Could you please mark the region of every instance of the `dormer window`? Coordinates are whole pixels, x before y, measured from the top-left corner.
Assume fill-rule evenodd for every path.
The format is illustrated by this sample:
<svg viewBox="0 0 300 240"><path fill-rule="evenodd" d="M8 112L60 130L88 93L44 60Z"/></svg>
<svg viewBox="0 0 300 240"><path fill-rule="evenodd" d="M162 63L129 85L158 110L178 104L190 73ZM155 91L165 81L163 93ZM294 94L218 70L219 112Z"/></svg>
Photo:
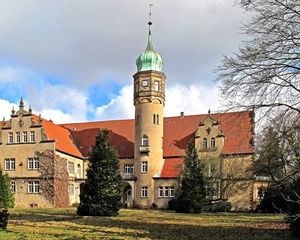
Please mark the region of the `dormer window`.
<svg viewBox="0 0 300 240"><path fill-rule="evenodd" d="M207 139L208 138L204 138L202 142L202 145L203 149L207 149L208 145L207 142L208 144Z"/></svg>
<svg viewBox="0 0 300 240"><path fill-rule="evenodd" d="M211 148L216 148L216 142L215 138L211 138Z"/></svg>
<svg viewBox="0 0 300 240"><path fill-rule="evenodd" d="M143 80L142 82L142 86L145 87L149 86L148 85L148 80Z"/></svg>
<svg viewBox="0 0 300 240"><path fill-rule="evenodd" d="M148 136L144 135L143 135L142 140L142 146L148 146L149 145L149 141Z"/></svg>

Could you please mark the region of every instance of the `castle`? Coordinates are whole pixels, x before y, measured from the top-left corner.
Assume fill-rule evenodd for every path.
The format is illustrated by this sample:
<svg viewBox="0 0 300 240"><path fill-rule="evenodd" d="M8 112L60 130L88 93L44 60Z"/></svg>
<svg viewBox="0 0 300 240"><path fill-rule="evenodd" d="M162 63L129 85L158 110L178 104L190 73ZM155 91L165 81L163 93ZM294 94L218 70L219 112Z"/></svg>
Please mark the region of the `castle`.
<svg viewBox="0 0 300 240"><path fill-rule="evenodd" d="M252 111L206 114L185 116L183 112L173 117L164 117L165 93L166 77L163 71L163 62L161 57L152 45L151 22L149 24L148 43L146 49L136 60L137 72L133 75L134 87L134 94L133 103L135 107L135 119L91 122L63 124L56 124L32 113L31 107L26 110L22 98L17 111L12 109L10 121L2 120L0 134L0 164L5 173L9 174L14 194L16 207L65 207L78 204L80 200L80 190L85 181L88 162L89 152L100 129L105 128L109 130L109 141L118 151L120 162L120 169L123 179L123 202L129 207L148 208L154 204L161 208L167 208L169 202L175 195L177 180L181 170L186 146L189 141L193 141L201 159L205 162L206 177L209 181L207 187L207 197L214 199L224 198L232 203L233 210L251 210L259 200L257 193L263 183L251 175L248 170L254 159L253 137L254 133L254 116Z"/></svg>

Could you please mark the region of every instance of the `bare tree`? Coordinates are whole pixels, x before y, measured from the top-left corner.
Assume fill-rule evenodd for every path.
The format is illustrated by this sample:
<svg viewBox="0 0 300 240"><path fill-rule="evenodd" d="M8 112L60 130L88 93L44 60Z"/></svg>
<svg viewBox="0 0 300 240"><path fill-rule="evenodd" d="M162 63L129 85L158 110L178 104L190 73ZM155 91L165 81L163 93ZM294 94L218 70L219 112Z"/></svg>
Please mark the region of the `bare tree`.
<svg viewBox="0 0 300 240"><path fill-rule="evenodd" d="M240 0L236 3L252 14L251 20L242 26L242 33L248 36L248 40L243 42L238 52L231 56L225 56L217 71L218 76L217 81L220 85L223 96L229 106L236 108L266 109L268 113L276 108L288 112L295 112L300 114L300 1L296 0Z"/></svg>

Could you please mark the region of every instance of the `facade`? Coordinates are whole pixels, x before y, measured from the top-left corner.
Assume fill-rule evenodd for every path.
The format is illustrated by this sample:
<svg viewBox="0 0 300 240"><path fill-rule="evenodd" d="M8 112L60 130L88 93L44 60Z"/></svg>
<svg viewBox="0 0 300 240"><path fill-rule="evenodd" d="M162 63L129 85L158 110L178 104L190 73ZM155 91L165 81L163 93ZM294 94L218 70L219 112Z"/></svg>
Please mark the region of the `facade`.
<svg viewBox="0 0 300 240"><path fill-rule="evenodd" d="M17 113L13 108L10 121L2 121L0 133L0 165L9 176L11 180L15 198L16 207L66 207L79 203L80 188L84 182L88 165L88 154L99 130L104 128L109 130L109 142L117 149L120 160L120 170L123 177L123 202L129 207L148 208L154 205L160 208L167 208L169 200L174 197L178 178L182 167L187 143L193 140L201 158L204 162L207 182L207 197L214 199L224 198L231 202L234 210L251 210L258 201L257 193L262 183L255 180L248 170L252 163L254 157L253 134L254 124L252 112L233 112L185 116L183 112L178 116L172 117L164 117L165 93L166 76L163 71L163 61L152 45L151 22L149 22L148 44L146 49L137 60L137 72L133 75L134 87L134 94L133 103L135 107L135 119L63 124L58 125L33 114L31 108L25 110L22 98Z"/></svg>

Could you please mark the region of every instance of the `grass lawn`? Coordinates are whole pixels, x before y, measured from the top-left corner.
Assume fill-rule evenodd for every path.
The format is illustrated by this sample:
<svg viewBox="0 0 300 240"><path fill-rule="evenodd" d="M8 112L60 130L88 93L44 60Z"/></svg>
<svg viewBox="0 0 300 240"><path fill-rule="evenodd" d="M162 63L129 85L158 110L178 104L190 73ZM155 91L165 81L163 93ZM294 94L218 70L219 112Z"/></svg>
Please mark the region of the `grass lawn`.
<svg viewBox="0 0 300 240"><path fill-rule="evenodd" d="M133 210L121 209L119 217L85 217L79 218L76 214L74 209L15 209L11 211L11 217L7 231L0 231L0 239L62 239L71 239L73 240L90 239L160 239L181 240L186 239L217 240L230 239L257 240L268 239L281 240L290 239L288 230L282 215L276 215L245 213L193 214L178 214L173 212L144 210Z"/></svg>

